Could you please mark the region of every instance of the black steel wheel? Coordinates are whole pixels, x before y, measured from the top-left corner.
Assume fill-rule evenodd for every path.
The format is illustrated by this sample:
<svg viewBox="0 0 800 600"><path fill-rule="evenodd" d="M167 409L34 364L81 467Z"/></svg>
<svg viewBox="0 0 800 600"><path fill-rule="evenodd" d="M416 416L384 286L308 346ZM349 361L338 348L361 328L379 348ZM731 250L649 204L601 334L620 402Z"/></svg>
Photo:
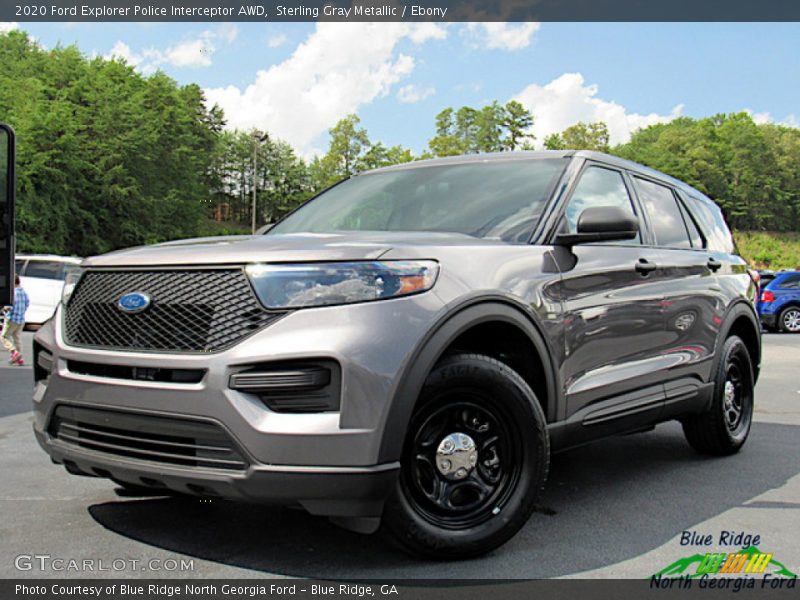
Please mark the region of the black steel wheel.
<svg viewBox="0 0 800 600"><path fill-rule="evenodd" d="M445 528L461 528L475 525L491 517L494 507L502 504L519 479L521 465L521 434L507 416L478 390L455 388L437 397L437 401L424 407L412 422L411 431L415 433L402 462L401 483L404 487L404 492L417 511L433 523Z"/></svg>
<svg viewBox="0 0 800 600"><path fill-rule="evenodd" d="M724 343L715 375L713 396L711 405L707 412L683 420L683 429L688 442L697 451L704 454L725 455L737 452L745 442L749 434L752 422L754 402L754 371L749 353L743 341L738 336L731 336Z"/></svg>
<svg viewBox="0 0 800 600"><path fill-rule="evenodd" d="M440 559L462 558L481 554L499 546L515 534L528 518L545 480L549 461L549 446L543 412L531 389L519 375L504 364L488 357L477 355L454 355L443 360L429 376L410 422L401 462L401 471L395 491L387 503L383 525L403 547L413 553Z"/></svg>

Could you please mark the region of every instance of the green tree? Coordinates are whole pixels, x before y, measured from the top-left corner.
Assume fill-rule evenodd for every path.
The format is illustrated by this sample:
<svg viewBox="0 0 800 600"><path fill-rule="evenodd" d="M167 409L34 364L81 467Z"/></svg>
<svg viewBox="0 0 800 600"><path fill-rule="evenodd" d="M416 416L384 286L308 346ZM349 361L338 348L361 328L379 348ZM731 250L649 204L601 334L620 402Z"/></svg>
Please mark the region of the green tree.
<svg viewBox="0 0 800 600"><path fill-rule="evenodd" d="M467 106L455 110L449 107L438 113L435 120L437 134L427 142L433 156L450 156L463 154L487 152L496 152L518 149L533 141L534 137L529 131L533 123L533 115L517 102L512 100L504 106L495 101L479 109Z"/></svg>
<svg viewBox="0 0 800 600"><path fill-rule="evenodd" d="M605 152L609 152L609 132L607 126L603 121L590 123L579 122L569 127L559 134L552 134L546 137L544 143L545 148L551 150L591 150Z"/></svg>
<svg viewBox="0 0 800 600"><path fill-rule="evenodd" d="M512 151L520 149L530 149L535 137L530 131L534 123L533 114L517 101L513 100L506 103L502 123L507 132L504 145L504 149Z"/></svg>

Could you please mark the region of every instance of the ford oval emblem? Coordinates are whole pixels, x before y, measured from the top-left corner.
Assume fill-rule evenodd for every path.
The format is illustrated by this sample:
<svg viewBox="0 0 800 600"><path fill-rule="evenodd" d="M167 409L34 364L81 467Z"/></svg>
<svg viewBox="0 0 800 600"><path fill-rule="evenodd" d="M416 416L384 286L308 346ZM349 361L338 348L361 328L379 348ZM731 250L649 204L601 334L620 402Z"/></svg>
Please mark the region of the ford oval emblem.
<svg viewBox="0 0 800 600"><path fill-rule="evenodd" d="M129 313L138 313L143 311L149 307L151 302L149 295L139 292L132 292L124 295L119 298L118 307L121 311Z"/></svg>

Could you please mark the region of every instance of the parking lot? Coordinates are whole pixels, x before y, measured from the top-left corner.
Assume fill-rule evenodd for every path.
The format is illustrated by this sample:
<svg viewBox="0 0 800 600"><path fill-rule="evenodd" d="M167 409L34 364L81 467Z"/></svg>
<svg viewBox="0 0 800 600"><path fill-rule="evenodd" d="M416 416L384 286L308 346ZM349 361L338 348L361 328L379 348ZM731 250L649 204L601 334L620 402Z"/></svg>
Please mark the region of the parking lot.
<svg viewBox="0 0 800 600"><path fill-rule="evenodd" d="M681 532L692 531L717 537L726 530L760 536L760 550L771 553L789 569L800 573L800 379L800 335L765 334L761 379L757 385L755 423L744 451L732 457L713 459L699 457L690 450L677 423L666 423L647 433L614 438L553 457L548 485L535 515L511 542L486 557L465 562L433 563L411 559L378 536L361 536L296 510L192 499L126 497L109 481L70 476L39 449L32 434L29 410L32 375L30 367L0 366L0 577L241 577L398 578L520 578L561 577L644 578L697 550L680 546ZM65 573L51 568L18 571L19 555L44 555L64 559L126 561L124 569ZM168 568L182 559L188 560L187 572Z"/></svg>

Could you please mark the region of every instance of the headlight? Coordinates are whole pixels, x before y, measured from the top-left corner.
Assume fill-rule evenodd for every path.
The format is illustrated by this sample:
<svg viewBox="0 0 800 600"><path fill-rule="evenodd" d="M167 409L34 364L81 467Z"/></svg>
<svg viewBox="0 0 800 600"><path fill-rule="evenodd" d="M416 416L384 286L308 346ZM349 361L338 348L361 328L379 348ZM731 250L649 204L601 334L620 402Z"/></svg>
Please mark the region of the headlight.
<svg viewBox="0 0 800 600"><path fill-rule="evenodd" d="M435 282L439 268L436 262L428 260L415 261L369 261L330 263L288 264L258 264L247 266L246 271L260 300L267 308L296 308L337 305L393 298L425 291L431 289Z"/></svg>
<svg viewBox="0 0 800 600"><path fill-rule="evenodd" d="M80 278L83 274L85 270L78 268L71 268L66 275L62 292L62 296L61 300L64 305L66 305L74 290Z"/></svg>

